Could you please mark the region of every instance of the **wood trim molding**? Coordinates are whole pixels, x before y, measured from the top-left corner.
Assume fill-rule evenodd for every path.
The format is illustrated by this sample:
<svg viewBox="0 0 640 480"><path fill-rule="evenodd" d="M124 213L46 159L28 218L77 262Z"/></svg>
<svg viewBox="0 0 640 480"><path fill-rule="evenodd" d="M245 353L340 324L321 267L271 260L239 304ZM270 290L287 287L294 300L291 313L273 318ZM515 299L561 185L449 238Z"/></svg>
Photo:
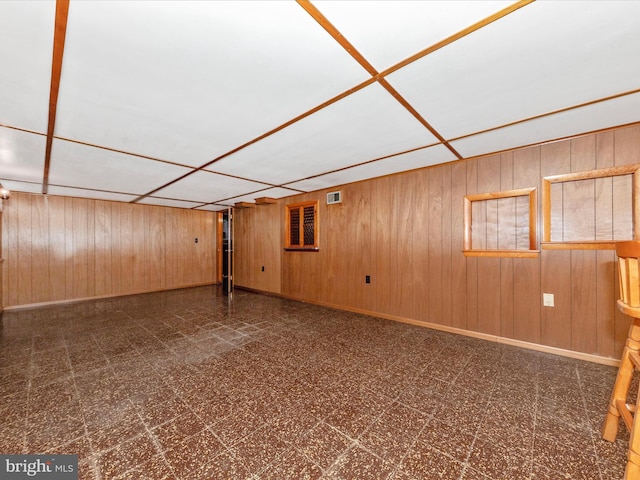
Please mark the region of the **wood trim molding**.
<svg viewBox="0 0 640 480"><path fill-rule="evenodd" d="M278 200L274 198L268 197L260 197L255 199L255 203L256 205L260 205L277 204Z"/></svg>
<svg viewBox="0 0 640 480"><path fill-rule="evenodd" d="M601 355L589 354L520 340L454 327L428 322L361 309L346 307L323 302L309 300L305 300L295 297L236 285L235 288L271 296L280 297L302 302L370 316L409 324L432 329L503 344L534 351L552 354L561 356L615 367L619 367L619 359L600 356Z"/></svg>
<svg viewBox="0 0 640 480"><path fill-rule="evenodd" d="M218 285L220 282L205 282L203 283L195 283L172 288L164 288L156 289L140 290L124 293L119 293L77 298L42 302L27 304L22 304L13 306L5 307L3 311L15 311L50 306L71 304L102 299L123 297L127 296L158 292L177 290L202 286L214 285Z"/></svg>
<svg viewBox="0 0 640 480"><path fill-rule="evenodd" d="M69 0L56 0L56 8L53 49L49 104L49 111L44 166L42 193L46 194L48 190L49 174L52 144L54 134L56 117L57 106L60 83L68 17L69 4Z"/></svg>
<svg viewBox="0 0 640 480"><path fill-rule="evenodd" d="M504 257L535 258L539 256L539 251L537 248L537 191L536 187L527 188L496 192L466 195L464 197L464 205L463 222L464 226L463 243L463 255L468 256L491 257ZM498 199L519 197L527 195L529 204L529 249L515 249L511 250L497 249L490 250L482 249L474 249L472 243L472 203L475 201L484 201Z"/></svg>
<svg viewBox="0 0 640 480"><path fill-rule="evenodd" d="M615 250L615 240L599 241L573 241L551 242L551 205L552 201L551 184L612 177L626 175L633 175L632 188L633 234L633 239L640 239L640 164L631 164L606 168L542 177L542 200L543 230L541 246L546 250L564 250L571 249L594 250Z"/></svg>
<svg viewBox="0 0 640 480"><path fill-rule="evenodd" d="M458 160L464 157L453 148L447 140L424 118L413 108L410 104L375 68L341 33L309 0L297 0L299 5L331 35L340 45L343 49L347 52L384 88L413 116L433 135L448 149L455 155ZM486 25L481 22L482 26Z"/></svg>

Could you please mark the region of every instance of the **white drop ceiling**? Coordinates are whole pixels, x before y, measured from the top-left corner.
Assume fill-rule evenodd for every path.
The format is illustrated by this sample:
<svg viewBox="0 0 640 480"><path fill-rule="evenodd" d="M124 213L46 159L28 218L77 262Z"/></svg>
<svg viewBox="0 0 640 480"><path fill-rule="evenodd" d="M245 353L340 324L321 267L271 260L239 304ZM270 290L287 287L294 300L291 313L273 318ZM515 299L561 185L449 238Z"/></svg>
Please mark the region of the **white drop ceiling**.
<svg viewBox="0 0 640 480"><path fill-rule="evenodd" d="M640 1L403 1L399 0L245 1L39 1L5 0L0 5L0 180L7 188L18 191L83 197L216 211L261 197L279 198L389 174L640 122Z"/></svg>

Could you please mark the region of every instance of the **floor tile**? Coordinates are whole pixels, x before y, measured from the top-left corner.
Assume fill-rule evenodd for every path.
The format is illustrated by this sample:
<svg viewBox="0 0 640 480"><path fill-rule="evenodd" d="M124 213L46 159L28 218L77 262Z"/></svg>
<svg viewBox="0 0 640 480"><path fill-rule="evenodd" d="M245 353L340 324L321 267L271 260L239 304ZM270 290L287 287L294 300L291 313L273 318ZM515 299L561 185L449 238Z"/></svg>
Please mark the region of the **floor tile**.
<svg viewBox="0 0 640 480"><path fill-rule="evenodd" d="M623 477L629 437L622 425L614 444L600 439L600 430L616 373L614 368L290 300L238 290L231 301L216 287L200 287L2 313L0 336L0 452L5 453L78 453L82 479L134 478L159 480L240 479L377 479L414 480L448 478L459 480L548 479L612 480Z"/></svg>

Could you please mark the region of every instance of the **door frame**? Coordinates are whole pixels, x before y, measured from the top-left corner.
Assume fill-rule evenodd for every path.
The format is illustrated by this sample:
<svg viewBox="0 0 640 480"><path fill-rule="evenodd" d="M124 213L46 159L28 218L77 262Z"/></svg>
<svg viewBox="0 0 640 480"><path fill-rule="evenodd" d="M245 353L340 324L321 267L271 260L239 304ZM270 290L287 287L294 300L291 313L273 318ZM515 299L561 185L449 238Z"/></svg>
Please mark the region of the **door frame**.
<svg viewBox="0 0 640 480"><path fill-rule="evenodd" d="M216 233L217 268L216 277L216 282L221 285L224 285L224 269L225 259L230 271L227 272L227 287L226 294L231 294L233 290L233 263L233 208L229 207L226 211L221 211L217 212ZM226 259L223 257L225 253L224 248L224 234L225 226L224 218L225 214L227 215L228 243L229 246Z"/></svg>

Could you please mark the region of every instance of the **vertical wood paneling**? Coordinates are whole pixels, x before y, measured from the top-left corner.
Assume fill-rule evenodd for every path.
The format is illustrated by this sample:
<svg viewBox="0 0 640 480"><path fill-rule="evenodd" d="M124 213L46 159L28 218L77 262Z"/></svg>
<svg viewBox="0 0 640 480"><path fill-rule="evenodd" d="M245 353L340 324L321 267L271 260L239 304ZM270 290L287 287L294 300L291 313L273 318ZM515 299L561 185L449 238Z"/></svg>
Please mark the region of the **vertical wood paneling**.
<svg viewBox="0 0 640 480"><path fill-rule="evenodd" d="M458 252L454 247L452 240L452 192L451 188L452 180L452 169L451 165L444 165L438 168L442 170L442 203L440 223L442 232L440 243L440 251L442 266L441 275L442 289L441 287L442 303L441 317L438 323L446 325L450 325L452 321L452 255L459 256Z"/></svg>
<svg viewBox="0 0 640 480"><path fill-rule="evenodd" d="M180 210L168 210L165 214L165 229L167 241L167 251L165 268L166 272L167 286L169 288L175 287L183 282L180 266L184 264L186 260L186 255L184 255L184 243L180 241L183 233L179 225L184 225L184 212Z"/></svg>
<svg viewBox="0 0 640 480"><path fill-rule="evenodd" d="M640 124L625 128L617 129L613 131L614 137L615 163L617 165L627 165L640 163Z"/></svg>
<svg viewBox="0 0 640 480"><path fill-rule="evenodd" d="M135 270L135 263L136 250L134 238L134 228L133 205L125 204L119 204L120 216L120 246L121 250L119 255L121 270L121 275L120 284L122 292L132 291L136 291L136 285L134 284Z"/></svg>
<svg viewBox="0 0 640 480"><path fill-rule="evenodd" d="M571 312L572 322L572 349L578 351L589 353L596 353L597 338L596 301L597 297L596 280L597 265L596 260L596 252L591 250L575 250L571 252L572 288L572 308Z"/></svg>
<svg viewBox="0 0 640 480"><path fill-rule="evenodd" d="M544 344L559 348L572 349L572 299L570 265L571 267L571 250L541 250L542 289L543 293L550 293L554 295L554 307L541 306L541 340Z"/></svg>
<svg viewBox="0 0 640 480"><path fill-rule="evenodd" d="M398 203L395 216L397 243L397 302L394 308L395 314L404 317L411 317L412 313L413 287L413 256L414 246L412 240L412 233L415 208L414 203L414 176L403 174L394 177L396 181L396 189L398 197Z"/></svg>
<svg viewBox="0 0 640 480"><path fill-rule="evenodd" d="M467 191L466 181L467 177L467 166L472 162L459 162L452 165L451 196L451 233L452 237L451 284L452 295L451 306L451 325L458 328L467 329L467 259L462 253L464 225L463 216L463 199Z"/></svg>
<svg viewBox="0 0 640 480"><path fill-rule="evenodd" d="M466 257L466 272L467 276L466 295L467 312L466 324L466 328L473 331L477 331L478 325L478 257ZM478 162L474 161L467 164L466 178L467 194L484 193L479 191L477 186L478 178Z"/></svg>
<svg viewBox="0 0 640 480"><path fill-rule="evenodd" d="M67 243L66 232L66 199L62 197L49 196L44 198L48 213L48 223L49 235L47 240L49 252L50 295L51 301L59 301L67 298L67 286L66 278L67 274L66 270L67 256L66 247ZM20 303L12 303L12 305L16 305Z"/></svg>
<svg viewBox="0 0 640 480"><path fill-rule="evenodd" d="M112 265L112 239L111 235L112 231L111 226L111 210L112 202L100 201L95 201L95 228L94 232L95 242L95 270L97 273L95 279L95 294L99 296L104 295L112 291L112 276L113 272Z"/></svg>
<svg viewBox="0 0 640 480"><path fill-rule="evenodd" d="M614 165L624 165L640 163L640 125L619 129L613 131L614 139ZM631 186L629 177L614 177L613 184L614 195L613 202L613 218L614 239L630 238L628 210L623 207L629 196L623 192L631 192ZM631 322L631 318L623 314L616 308L614 316L614 328L615 336L614 340L615 356L619 356L625 344L629 327ZM616 282L615 290L618 299L619 286ZM617 270L615 277L617 282Z"/></svg>
<svg viewBox="0 0 640 480"><path fill-rule="evenodd" d="M18 275L16 276L18 289L18 303L28 303L33 296L32 285L32 257L31 253L32 237L32 210L33 196L27 196L18 206L18 213L20 221L17 225L17 243Z"/></svg>
<svg viewBox="0 0 640 480"><path fill-rule="evenodd" d="M514 311L513 258L500 258L500 335L507 338L513 338ZM506 198L499 201L498 206L498 218L499 228L498 232L499 242L499 248L506 249L516 249L515 234L515 198ZM513 189L513 155L510 151L500 156L500 186L502 191L508 191Z"/></svg>
<svg viewBox="0 0 640 480"><path fill-rule="evenodd" d="M615 321L616 299L615 284L612 280L615 276L615 252L602 250L596 252L596 302L597 306L596 319L596 337L597 343L596 350L599 355L606 357L615 357ZM596 186L596 234L598 240L614 239L613 226L613 179L596 179ZM596 135L596 167L600 169L615 166L614 132L610 131ZM606 229L601 226L606 225Z"/></svg>
<svg viewBox="0 0 640 480"><path fill-rule="evenodd" d="M525 258L514 258L514 338L530 342L540 343L541 306L540 260ZM539 190L540 182L540 147L534 147L527 149L515 151L513 159L513 180L515 189L535 187Z"/></svg>
<svg viewBox="0 0 640 480"><path fill-rule="evenodd" d="M541 250L541 272L542 292L554 295L554 307L541 307L541 341L545 344L556 347L570 349L572 336L571 305L571 251ZM557 142L541 146L541 177L565 173L569 173L571 169L571 142ZM552 209L552 240L561 240L562 232L562 200L563 192L562 188L552 190L553 199L551 203Z"/></svg>
<svg viewBox="0 0 640 480"><path fill-rule="evenodd" d="M122 274L123 270L122 261L123 252L122 239L122 226L121 203L112 203L111 208L111 219L110 223L111 227L111 236L112 240L111 247L111 263L113 287L112 292L115 294L123 293Z"/></svg>
<svg viewBox="0 0 640 480"><path fill-rule="evenodd" d="M563 232L571 232L571 237L564 240L579 241L591 241L595 239L595 205L593 201L595 190L595 180L583 180L572 182L563 183L563 215L564 219ZM595 144L593 136L578 138L571 141L571 168L572 172L586 171L595 169Z"/></svg>
<svg viewBox="0 0 640 480"><path fill-rule="evenodd" d="M3 301L4 307L18 304L18 289L14 286L19 278L18 271L18 261L17 254L9 255L13 252L17 252L18 235L17 230L18 215L17 208L8 208L8 202L3 202L3 227L2 256L4 261L1 267L3 270ZM18 192L14 192L12 198L14 199L24 197Z"/></svg>
<svg viewBox="0 0 640 480"><path fill-rule="evenodd" d="M443 211L444 184L442 168L436 168L429 171L428 182L428 233L427 237L428 271L428 288L427 292L428 302L428 321L438 324L450 323L443 319L443 294L444 290L443 277L443 264L445 260L443 256L443 225L442 221Z"/></svg>
<svg viewBox="0 0 640 480"><path fill-rule="evenodd" d="M500 280L500 259L481 257L478 261L478 331L494 335L500 335L500 324L501 287ZM497 155L482 158L478 162L478 179L477 188L480 193L500 192L500 180L501 158ZM480 203L485 203L486 226L484 230L486 233L485 248L492 249L498 249L498 234L497 199Z"/></svg>
<svg viewBox="0 0 640 480"><path fill-rule="evenodd" d="M342 242L342 248L347 256L348 273L346 286L342 283L341 287L347 291L348 299L347 305L353 308L365 310L371 309L371 284L365 284L365 275L371 275L371 182L361 182L344 189L346 197L344 207L348 208L347 222L349 227L347 240Z"/></svg>
<svg viewBox="0 0 640 480"><path fill-rule="evenodd" d="M323 278L324 287L326 290L325 297L329 303L346 305L348 303L347 296L347 289L344 288L346 279L348 274L348 266L347 262L342 261L344 252L343 246L344 242L342 239L349 236L349 230L348 213L344 203L329 205L328 206L325 201L321 211L322 225L322 231L324 234L322 238ZM332 235L331 232L343 232L344 237L341 235Z"/></svg>
<svg viewBox="0 0 640 480"><path fill-rule="evenodd" d="M283 244L280 232L281 227L280 214L284 209L283 204L260 205L254 208L238 209L234 211L234 226L236 241L234 247L234 273L236 285L274 293L281 293L281 272ZM321 234L327 227L320 218L320 230ZM242 241L247 237L251 238L251 241ZM334 237L339 240L339 236Z"/></svg>
<svg viewBox="0 0 640 480"><path fill-rule="evenodd" d="M568 250L542 250L539 258L521 258L481 259L464 257L461 252L463 232L463 198L466 194L534 187L540 188L542 177L583 169L601 168L610 164L633 163L640 150L640 129L633 127L586 137L503 153L498 157L481 158L358 183L344 188L362 188L363 194L351 206L347 195L342 209L353 208L360 202L370 202L360 218L357 208L350 212L347 224L370 221L367 232L360 236L349 235L355 250L362 243L372 264L354 254L354 249L345 249L349 273L345 282L333 275L333 281L348 292L345 307L465 328L536 343L617 357L628 328L628 319L619 315L613 306L615 298L612 251L575 252ZM484 220L478 242L507 249L528 247L528 203L526 199L508 200L497 202L487 202L483 213L478 215ZM342 298L335 290L326 290L322 279L312 280L316 272L333 269L331 262L344 262L344 256L332 255L287 255L283 257L282 282L297 298L334 303ZM616 236L616 205L628 205L629 195L617 193L616 179L591 182L589 195L575 188L568 196L591 203L590 235L607 236L611 225ZM571 202L562 191L566 185L558 185L552 204L553 240L564 240L563 224L572 212L563 212ZM371 296L357 304L348 300L359 296L358 283L351 280L354 271L372 275ZM555 307L542 307L542 292L555 294ZM290 202L323 197L324 191L290 198ZM412 289L410 314L398 302L406 302L405 290ZM411 209L411 229L401 224L407 208ZM406 185L413 185L413 202L407 202L404 189ZM538 239L542 237L540 209L538 205ZM322 235L344 236L344 232L323 231ZM403 243L412 244L412 255L408 255ZM409 257L413 260L411 270L403 266ZM577 232L565 232L568 239ZM314 291L309 282L318 284ZM608 220L612 209L613 221Z"/></svg>
<svg viewBox="0 0 640 480"><path fill-rule="evenodd" d="M164 228L163 207L149 207L149 226L148 231L149 237L146 243L149 248L149 272L147 276L148 280L147 289L152 290L160 290L166 288L165 277L165 273L166 269L165 260L166 243L164 233ZM211 249L211 246L203 244L202 249ZM204 237L201 241L207 241Z"/></svg>
<svg viewBox="0 0 640 480"><path fill-rule="evenodd" d="M177 219L193 218L192 223L176 221L173 225L176 231L185 231L202 238L203 248L184 257L175 266L173 272L182 282L173 282L175 287L214 282L215 276L215 238L213 226L213 213L201 212L65 197L45 196L14 192L10 205L4 205L5 221L3 254L7 258L3 266L3 276L11 274L15 280L4 283L3 298L5 307L150 291L167 288L167 258L174 258L166 240L173 230L165 228L164 215L168 212L179 212ZM192 217L179 217L185 211Z"/></svg>
<svg viewBox="0 0 640 480"><path fill-rule="evenodd" d="M640 162L640 125L593 135L371 180L342 187L344 204L327 209L323 191L304 194L267 205L235 212L236 232L235 242L236 284L292 296L300 299L441 324L615 358L620 354L630 320L615 309L617 294L614 255L611 251L542 250L539 258L470 258L462 255L463 195L520 188L539 187L543 176ZM215 280L215 215L211 213L57 197L41 197L17 193L5 204L3 229L5 306L34 303L49 294L51 300L70 298L86 291L87 295L130 293L140 289L170 288ZM562 232L562 221L574 236L581 229L602 240L628 233L628 218L618 218L630 199L622 176L560 187L564 192L551 203L554 208L569 208L570 200L578 201L582 217L589 216L589 225L569 225L561 210L553 211L553 232ZM510 201L485 202L481 240L488 247L512 248L528 242L528 232L521 224L517 229L513 219L528 214L528 202ZM284 203L320 199L320 252L283 252ZM555 307L542 307L542 292L555 294ZM36 271L47 271L50 280L34 279ZM371 275L372 285L364 284L364 275Z"/></svg>
<svg viewBox="0 0 640 480"><path fill-rule="evenodd" d="M87 201L87 253L88 257L87 262L87 296L92 297L96 295L96 254L95 233L96 211L95 213L96 201Z"/></svg>
<svg viewBox="0 0 640 480"><path fill-rule="evenodd" d="M75 298L73 288L75 283L74 274L75 276L74 261L75 243L76 237L74 230L75 226L73 220L73 198L64 197L64 231L65 259L64 263L65 275L65 294L64 298Z"/></svg>
<svg viewBox="0 0 640 480"><path fill-rule="evenodd" d="M430 265L429 261L431 256L437 256L438 248L432 243L429 227L434 223L431 217L432 207L430 200L432 193L432 188L430 177L435 174L435 169L416 171L415 178L415 191L414 196L416 212L413 219L412 241L414 248L414 261L412 266L413 284L413 317L419 320L436 322L430 312L430 292L433 287L432 282L433 272L439 269L435 266Z"/></svg>
<svg viewBox="0 0 640 480"><path fill-rule="evenodd" d="M596 266L597 269L596 274L597 284L596 291L597 313L596 318L596 338L597 344L596 349L598 354L605 357L614 357L620 354L615 350L615 330L616 294L614 278L616 274L615 267L616 258L614 251L597 251Z"/></svg>
<svg viewBox="0 0 640 480"><path fill-rule="evenodd" d="M236 281L236 285L241 285L250 288L257 288L253 284L256 280L250 277L251 267L256 268L260 262L255 253L255 248L258 243L256 240L249 242L239 242L234 247L234 257L235 261L234 268L234 276ZM233 224L236 234L240 238L249 238L251 226L258 222L253 214L256 209L235 209L234 212ZM254 261L248 261L254 259Z"/></svg>
<svg viewBox="0 0 640 480"><path fill-rule="evenodd" d="M85 298L89 296L88 281L88 265L90 259L88 249L88 201L84 199L73 198L70 203L72 228L70 232L73 238L73 250L70 255L73 262L71 262L73 271L72 276L73 280L71 288L71 298Z"/></svg>
<svg viewBox="0 0 640 480"><path fill-rule="evenodd" d="M145 291L147 282L145 267L147 260L146 256L147 244L146 232L148 231L147 214L148 209L139 209L132 205L127 204L127 214L131 221L130 227L131 231L131 242L130 246L132 253L132 260L131 258L132 267L130 271L130 279L133 291ZM138 227L143 225L143 229Z"/></svg>
<svg viewBox="0 0 640 480"><path fill-rule="evenodd" d="M375 255L373 255L374 272L372 282L374 292L373 305L374 311L393 315L396 303L398 271L397 266L397 223L395 213L397 209L397 198L392 177L385 177L374 181L373 189L374 221L374 230L373 234Z"/></svg>
<svg viewBox="0 0 640 480"><path fill-rule="evenodd" d="M589 353L596 353L597 315L597 283L596 279L597 265L596 260L597 252L593 250L573 250L571 254L571 289L572 349ZM595 179L577 182L568 182L565 188L565 203L580 209L570 213L565 219L565 231L574 232L578 239L595 240L596 222ZM595 135L590 135L571 140L571 167L573 172L592 170L596 168ZM568 217L577 218L579 225L573 225L571 229L567 231Z"/></svg>
<svg viewBox="0 0 640 480"><path fill-rule="evenodd" d="M31 255L32 259L32 268L31 273L34 298L39 299L36 301L41 301L50 297L49 266L48 235L48 222L46 212L45 196L32 197L32 236L31 241L33 246Z"/></svg>

